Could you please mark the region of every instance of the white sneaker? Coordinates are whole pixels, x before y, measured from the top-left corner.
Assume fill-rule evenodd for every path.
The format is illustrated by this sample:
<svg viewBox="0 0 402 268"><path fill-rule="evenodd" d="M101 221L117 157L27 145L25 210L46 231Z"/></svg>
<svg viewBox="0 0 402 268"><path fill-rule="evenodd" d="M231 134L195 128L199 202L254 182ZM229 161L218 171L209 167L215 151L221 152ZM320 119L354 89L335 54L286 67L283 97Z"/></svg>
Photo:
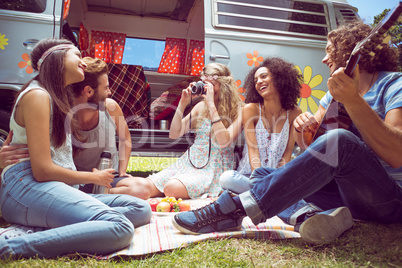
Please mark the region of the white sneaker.
<svg viewBox="0 0 402 268"><path fill-rule="evenodd" d="M5 236L6 239L11 239L20 236L33 233L35 232L44 230L44 228L38 227L32 227L15 224L12 225L6 228L0 228L0 236Z"/></svg>
<svg viewBox="0 0 402 268"><path fill-rule="evenodd" d="M299 232L303 240L309 243L316 244L322 244L329 243L337 238L345 231L349 229L353 226L353 218L350 211L347 207L340 207L335 209L321 212L315 215L303 222L300 228Z"/></svg>

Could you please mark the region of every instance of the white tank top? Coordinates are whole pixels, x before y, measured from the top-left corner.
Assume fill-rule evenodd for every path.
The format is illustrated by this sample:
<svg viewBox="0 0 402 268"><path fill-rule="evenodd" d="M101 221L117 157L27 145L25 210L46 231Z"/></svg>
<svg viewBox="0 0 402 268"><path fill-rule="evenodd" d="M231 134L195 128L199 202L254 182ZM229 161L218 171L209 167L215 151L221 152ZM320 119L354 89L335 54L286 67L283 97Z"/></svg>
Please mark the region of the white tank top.
<svg viewBox="0 0 402 268"><path fill-rule="evenodd" d="M289 111L287 111L287 115L286 120L284 124L280 133L269 133L264 126L261 116L261 105L259 105L260 116L255 128L256 136L260 159L261 167L277 168L279 163L282 158L288 143L289 135ZM239 163L237 171L242 174L247 175L251 174L251 168L249 158L247 142L243 148L242 158Z"/></svg>
<svg viewBox="0 0 402 268"><path fill-rule="evenodd" d="M73 160L72 155L72 151L71 134L67 133L66 140L62 146L56 149L51 142L50 146L51 156L53 163L62 167L73 170L76 170ZM51 102L51 98L47 91L34 79L30 84L18 97L14 108L11 115L10 122L10 128L13 132L13 136L12 140L10 144L28 144L27 139L26 132L25 128L17 124L14 118L15 116L15 108L17 104L24 94L28 92L33 89L40 89L44 91L48 94ZM49 133L51 137L52 131L52 106L51 104L50 125L50 129ZM8 166L4 169L2 174L4 174L6 170L16 164L13 164ZM21 159L21 161L25 161L30 160L29 156L28 158Z"/></svg>

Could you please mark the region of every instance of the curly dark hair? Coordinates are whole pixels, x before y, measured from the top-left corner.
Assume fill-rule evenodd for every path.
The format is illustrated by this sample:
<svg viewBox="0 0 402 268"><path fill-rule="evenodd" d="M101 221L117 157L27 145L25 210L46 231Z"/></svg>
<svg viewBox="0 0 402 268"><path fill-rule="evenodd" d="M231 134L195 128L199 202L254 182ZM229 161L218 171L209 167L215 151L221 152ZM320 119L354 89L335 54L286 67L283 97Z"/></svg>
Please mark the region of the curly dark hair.
<svg viewBox="0 0 402 268"><path fill-rule="evenodd" d="M364 23L360 20L354 20L332 31L328 35L328 40L332 43L332 47L330 47L328 52L331 59L334 63L340 67L345 67L348 60L356 44L366 38L372 30L372 28ZM397 71L398 63L398 52L388 44L381 43L373 45L372 51L376 54L372 57L367 53L363 53L359 61L359 65L360 69L363 69L370 73L377 71ZM382 49L377 48L377 45L381 45Z"/></svg>
<svg viewBox="0 0 402 268"><path fill-rule="evenodd" d="M267 57L258 67L254 67L247 75L245 81L244 86L247 90L245 103L262 103L263 99L257 91L255 87L254 75L257 70L262 67L266 67L271 72L273 80L274 85L278 92L280 97L280 101L282 106L285 110L289 110L294 108L297 104L297 100L300 96L300 92L302 79L302 75L297 71L294 65L280 58L276 57Z"/></svg>

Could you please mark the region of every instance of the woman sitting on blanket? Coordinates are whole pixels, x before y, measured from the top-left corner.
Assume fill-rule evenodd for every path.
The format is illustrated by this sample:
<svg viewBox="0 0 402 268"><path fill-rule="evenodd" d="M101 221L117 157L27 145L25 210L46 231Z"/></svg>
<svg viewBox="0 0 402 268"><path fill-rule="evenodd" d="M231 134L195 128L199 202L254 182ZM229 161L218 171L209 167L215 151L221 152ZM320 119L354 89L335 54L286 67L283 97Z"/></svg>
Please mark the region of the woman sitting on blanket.
<svg viewBox="0 0 402 268"><path fill-rule="evenodd" d="M171 124L169 137L176 139L188 132L190 128L196 130L196 137L193 145L171 166L147 178L134 177L121 180L113 191L116 193L120 191L127 193L127 189L122 188L125 186L131 190L130 194L146 199L150 197L167 196L185 199L203 197L216 197L221 193L222 189L219 184L219 177L223 172L234 168L234 143L241 132L242 112L242 103L238 95L234 80L227 66L216 63L211 63L204 68L201 74L201 78L205 83L203 96L204 101L198 103L187 116L183 118L184 110L194 96L190 91L194 83L182 91L181 99Z"/></svg>
<svg viewBox="0 0 402 268"><path fill-rule="evenodd" d="M292 134L295 130L292 123L297 116L301 114L301 110L297 105L297 99L299 95L301 85L302 77L295 68L295 66L279 58L266 58L259 67L256 67L250 71L245 80L246 96L246 104L243 110L243 123L246 140L243 152L243 156L236 171L227 171L220 176L220 183L222 187L236 193L241 193L251 189L252 182L252 176L249 180L252 171L259 167L279 168L291 160L291 156L295 141Z"/></svg>
<svg viewBox="0 0 402 268"><path fill-rule="evenodd" d="M69 86L84 79L85 64L82 60L80 52L69 40L45 39L37 44L31 54L32 67L39 73L22 88L15 102L9 127L14 133L11 144L28 144L29 157L6 167L3 171L0 191L2 216L7 222L35 227L44 227L44 231L14 237L5 231L0 237L0 260L12 257L53 257L74 252L94 254L109 254L129 245L134 235L134 227L149 222L151 215L150 207L145 201L126 195L89 195L78 190L78 184L92 183L109 187L113 179L113 169L78 172L73 164L71 138L71 133L76 131L75 124L68 115L70 109Z"/></svg>

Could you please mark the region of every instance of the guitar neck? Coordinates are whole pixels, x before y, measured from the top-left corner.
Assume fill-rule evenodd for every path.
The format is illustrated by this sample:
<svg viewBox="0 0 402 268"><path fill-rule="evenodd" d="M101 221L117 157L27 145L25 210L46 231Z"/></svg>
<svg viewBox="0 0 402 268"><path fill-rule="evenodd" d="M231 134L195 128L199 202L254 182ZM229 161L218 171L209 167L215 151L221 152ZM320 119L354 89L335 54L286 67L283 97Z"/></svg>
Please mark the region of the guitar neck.
<svg viewBox="0 0 402 268"><path fill-rule="evenodd" d="M368 36L357 45L351 54L348 61L345 69L345 73L351 77L360 59L361 55L361 51L366 45L366 50L371 50L371 47L377 46L379 42L378 41L383 38L385 33L391 28L402 12L402 0L400 0L397 6L396 6L388 13L386 17L381 20L374 28Z"/></svg>
<svg viewBox="0 0 402 268"><path fill-rule="evenodd" d="M352 75L360 59L361 55L358 53L359 54L351 55L351 56L345 68L345 72L348 76L352 77Z"/></svg>

